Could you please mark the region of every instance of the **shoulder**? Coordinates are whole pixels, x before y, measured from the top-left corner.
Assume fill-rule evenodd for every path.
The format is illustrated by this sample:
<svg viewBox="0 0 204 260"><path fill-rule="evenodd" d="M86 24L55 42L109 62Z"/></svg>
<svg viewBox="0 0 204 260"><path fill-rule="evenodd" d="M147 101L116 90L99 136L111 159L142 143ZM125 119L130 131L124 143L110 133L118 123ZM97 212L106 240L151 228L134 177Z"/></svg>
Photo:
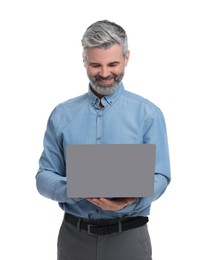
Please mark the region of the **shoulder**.
<svg viewBox="0 0 204 260"><path fill-rule="evenodd" d="M132 92L125 90L123 93L123 98L127 101L129 105L131 105L136 108L138 109L139 108L143 110L152 111L152 113L157 111L161 111L159 107L154 103L148 99L142 96Z"/></svg>
<svg viewBox="0 0 204 260"><path fill-rule="evenodd" d="M83 101L86 101L88 97L88 93L85 93L85 94L69 99L61 103L57 106L55 107L58 109L63 108L67 108L68 106L68 108L72 107L76 105L77 106L83 103Z"/></svg>
<svg viewBox="0 0 204 260"><path fill-rule="evenodd" d="M64 127L64 125L68 124L75 118L76 114L84 108L84 104L87 103L88 93L87 93L80 96L73 98L67 100L61 103L54 107L54 109L52 110L48 120L54 127L55 128L59 130L60 129Z"/></svg>
<svg viewBox="0 0 204 260"><path fill-rule="evenodd" d="M53 110L54 113L64 113L66 110L66 112L71 111L73 111L78 108L82 106L83 106L84 102L87 102L88 94L89 93L86 93L77 97L72 98L62 102L56 106Z"/></svg>

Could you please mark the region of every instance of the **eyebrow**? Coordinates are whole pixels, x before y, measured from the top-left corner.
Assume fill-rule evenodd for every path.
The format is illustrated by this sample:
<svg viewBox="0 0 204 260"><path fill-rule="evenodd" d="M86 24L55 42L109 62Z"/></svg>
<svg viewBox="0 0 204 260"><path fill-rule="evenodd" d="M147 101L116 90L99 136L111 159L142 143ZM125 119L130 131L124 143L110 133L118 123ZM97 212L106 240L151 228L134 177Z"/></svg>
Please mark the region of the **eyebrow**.
<svg viewBox="0 0 204 260"><path fill-rule="evenodd" d="M114 61L107 64L110 65L116 65L121 63L118 61ZM94 62L90 62L89 65L93 65L91 66L96 65L102 65L100 63Z"/></svg>

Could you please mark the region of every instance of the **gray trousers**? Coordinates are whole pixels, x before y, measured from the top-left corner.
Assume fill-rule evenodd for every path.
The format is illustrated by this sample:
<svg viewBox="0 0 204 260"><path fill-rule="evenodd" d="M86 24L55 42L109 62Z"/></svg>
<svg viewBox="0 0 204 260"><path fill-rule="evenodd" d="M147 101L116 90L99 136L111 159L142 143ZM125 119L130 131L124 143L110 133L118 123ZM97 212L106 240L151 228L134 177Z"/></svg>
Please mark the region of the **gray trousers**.
<svg viewBox="0 0 204 260"><path fill-rule="evenodd" d="M57 248L58 246L58 260L152 260L151 253L152 255L151 243L148 231L147 224L141 227L140 227L122 232L120 234L116 233L108 235L92 235L83 230L78 231L76 227L69 223L64 219L59 232Z"/></svg>

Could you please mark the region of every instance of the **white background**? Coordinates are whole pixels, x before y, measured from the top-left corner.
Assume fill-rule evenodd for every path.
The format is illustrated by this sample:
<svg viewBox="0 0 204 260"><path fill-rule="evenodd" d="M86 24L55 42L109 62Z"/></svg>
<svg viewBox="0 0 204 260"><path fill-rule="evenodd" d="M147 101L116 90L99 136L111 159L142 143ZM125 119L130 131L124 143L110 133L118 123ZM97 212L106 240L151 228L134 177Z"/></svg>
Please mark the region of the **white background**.
<svg viewBox="0 0 204 260"><path fill-rule="evenodd" d="M204 57L204 9L202 0L173 0L169 1L161 0L127 1L113 0L95 1L91 0L79 1L51 0L19 1L3 0L0 4L0 99L1 176L0 195L1 203L0 226L1 245L0 258L5 260L15 259L28 260L56 260L56 241L63 214L57 203L42 197L37 191L35 185L35 177L38 167L38 160L42 150L43 137L48 117L51 111L58 103L86 92L88 88L88 82L81 58L81 37L88 26L97 20L108 19L122 25L126 30L129 37L131 56L124 80L126 89L146 97L159 106L165 115L168 132L172 173L172 181L165 194L152 205L149 227L153 249L153 258L157 260L188 259L202 259L203 255L203 180L203 136L204 130L203 119Z"/></svg>

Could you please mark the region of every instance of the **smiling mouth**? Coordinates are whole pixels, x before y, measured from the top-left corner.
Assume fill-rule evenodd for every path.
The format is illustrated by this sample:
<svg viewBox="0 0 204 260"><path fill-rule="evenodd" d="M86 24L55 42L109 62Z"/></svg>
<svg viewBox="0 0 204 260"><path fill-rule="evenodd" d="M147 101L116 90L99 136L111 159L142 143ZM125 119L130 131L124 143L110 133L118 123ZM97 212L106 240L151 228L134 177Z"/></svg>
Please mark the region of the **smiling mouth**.
<svg viewBox="0 0 204 260"><path fill-rule="evenodd" d="M105 80L99 79L98 78L97 83L101 85L105 86L109 87L107 86L112 86L112 85L114 81L113 79Z"/></svg>

